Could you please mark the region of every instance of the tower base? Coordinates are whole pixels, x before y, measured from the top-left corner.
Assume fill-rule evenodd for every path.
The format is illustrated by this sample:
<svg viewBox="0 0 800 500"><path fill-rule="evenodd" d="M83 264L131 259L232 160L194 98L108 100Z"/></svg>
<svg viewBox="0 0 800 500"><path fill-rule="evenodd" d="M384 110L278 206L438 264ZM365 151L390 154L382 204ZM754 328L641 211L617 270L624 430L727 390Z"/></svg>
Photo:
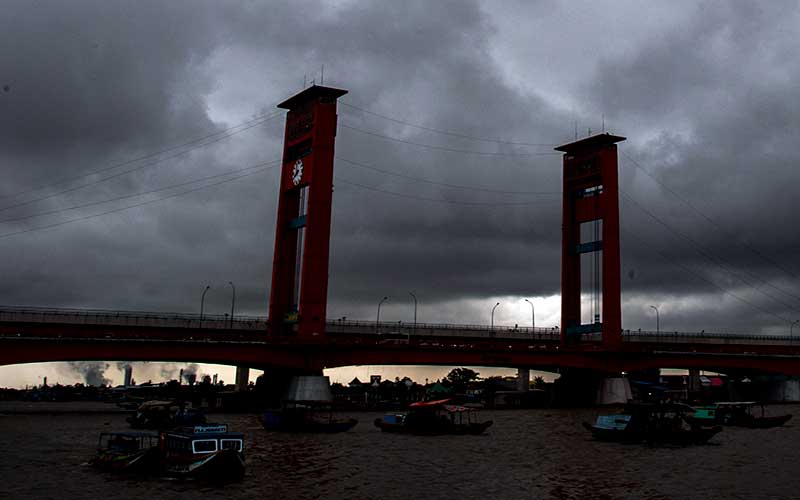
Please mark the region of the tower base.
<svg viewBox="0 0 800 500"><path fill-rule="evenodd" d="M775 402L800 402L800 379L794 377L787 380L771 382L769 385L769 400Z"/></svg>
<svg viewBox="0 0 800 500"><path fill-rule="evenodd" d="M620 404L625 404L632 398L632 394L628 378L615 377L617 378L606 378L601 381L597 393L596 403L601 405Z"/></svg>

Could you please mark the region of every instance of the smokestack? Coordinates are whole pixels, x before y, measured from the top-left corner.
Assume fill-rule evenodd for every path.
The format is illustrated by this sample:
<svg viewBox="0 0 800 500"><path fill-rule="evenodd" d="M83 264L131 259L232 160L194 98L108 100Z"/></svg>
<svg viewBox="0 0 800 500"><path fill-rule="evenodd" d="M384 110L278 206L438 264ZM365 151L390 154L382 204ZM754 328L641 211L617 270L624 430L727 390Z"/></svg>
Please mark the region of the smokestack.
<svg viewBox="0 0 800 500"><path fill-rule="evenodd" d="M178 379L179 385L182 385L184 370L182 369L180 369L179 375Z"/></svg>
<svg viewBox="0 0 800 500"><path fill-rule="evenodd" d="M132 376L132 366L130 365L126 365L124 371L124 386L127 387L131 386Z"/></svg>

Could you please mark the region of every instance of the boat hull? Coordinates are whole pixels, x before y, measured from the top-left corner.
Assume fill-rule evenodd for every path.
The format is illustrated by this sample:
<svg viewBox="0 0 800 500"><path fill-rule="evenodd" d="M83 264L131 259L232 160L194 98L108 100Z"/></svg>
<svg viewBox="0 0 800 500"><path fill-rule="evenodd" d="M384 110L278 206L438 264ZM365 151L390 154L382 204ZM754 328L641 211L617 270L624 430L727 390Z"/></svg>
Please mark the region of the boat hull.
<svg viewBox="0 0 800 500"><path fill-rule="evenodd" d="M166 476L182 478L191 478L222 482L242 479L245 469L245 463L242 454L233 450L220 450L220 451L197 457L172 457L167 455L161 465L161 473Z"/></svg>
<svg viewBox="0 0 800 500"><path fill-rule="evenodd" d="M790 415L758 417L731 417L719 419L714 419L691 417L687 417L687 421L693 424L700 425L710 425L715 423L719 423L723 425L735 427L754 428L762 429L778 427L782 426L792 418L791 414Z"/></svg>
<svg viewBox="0 0 800 500"><path fill-rule="evenodd" d="M117 453L105 451L101 451L90 461L91 465L101 470L116 473L140 473L144 474L153 473L158 470L159 454L157 448L153 448L131 453Z"/></svg>
<svg viewBox="0 0 800 500"><path fill-rule="evenodd" d="M704 444L722 430L722 426L704 427L694 427L690 429L668 430L635 430L602 428L584 422L583 426L592 433L593 438L602 441L606 441L626 443L646 443L652 445L662 445L683 446Z"/></svg>
<svg viewBox="0 0 800 500"><path fill-rule="evenodd" d="M340 419L321 420L300 416L296 418L279 413L265 413L261 419L261 423L265 430L269 431L307 433L337 433L349 431L359 422L354 418L338 420Z"/></svg>

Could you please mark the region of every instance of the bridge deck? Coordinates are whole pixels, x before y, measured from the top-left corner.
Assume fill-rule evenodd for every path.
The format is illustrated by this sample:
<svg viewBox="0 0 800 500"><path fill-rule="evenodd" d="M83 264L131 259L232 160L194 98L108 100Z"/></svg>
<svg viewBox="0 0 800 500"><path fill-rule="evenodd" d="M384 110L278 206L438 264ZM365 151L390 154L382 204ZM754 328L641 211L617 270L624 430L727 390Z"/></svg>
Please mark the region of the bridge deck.
<svg viewBox="0 0 800 500"><path fill-rule="evenodd" d="M604 348L599 335L584 335L581 342L563 345L557 328L488 327L481 325L465 325L333 320L326 323L326 335L309 338L269 334L265 317L230 317L114 311L19 308L0 308L0 364L85 359L110 360L193 361L245 365L255 367L282 366L308 369L365 364L413 364L479 366L525 366L542 368L574 367L607 372L631 371L649 368L753 369L800 375L800 344L790 337L773 336L666 332L623 331L621 348L612 351Z"/></svg>

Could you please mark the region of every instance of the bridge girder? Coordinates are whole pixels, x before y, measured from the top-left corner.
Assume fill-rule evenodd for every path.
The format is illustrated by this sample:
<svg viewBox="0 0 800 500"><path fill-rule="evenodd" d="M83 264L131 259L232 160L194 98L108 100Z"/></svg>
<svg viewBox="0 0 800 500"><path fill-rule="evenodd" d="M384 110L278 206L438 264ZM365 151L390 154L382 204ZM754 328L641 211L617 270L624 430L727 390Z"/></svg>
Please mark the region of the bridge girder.
<svg viewBox="0 0 800 500"><path fill-rule="evenodd" d="M562 369L580 369L609 374L659 368L699 369L724 372L730 370L796 375L800 375L800 356L722 353L701 353L661 352L657 354L629 351L610 352L597 349L523 349L513 345L498 344L491 348L454 350L446 347L421 347L416 345L342 344L327 342L304 343L177 341L134 339L74 339L35 337L0 337L0 365L40 362L98 360L197 362L244 366L260 369L274 368L309 371L356 365L412 365L522 367L547 371Z"/></svg>

